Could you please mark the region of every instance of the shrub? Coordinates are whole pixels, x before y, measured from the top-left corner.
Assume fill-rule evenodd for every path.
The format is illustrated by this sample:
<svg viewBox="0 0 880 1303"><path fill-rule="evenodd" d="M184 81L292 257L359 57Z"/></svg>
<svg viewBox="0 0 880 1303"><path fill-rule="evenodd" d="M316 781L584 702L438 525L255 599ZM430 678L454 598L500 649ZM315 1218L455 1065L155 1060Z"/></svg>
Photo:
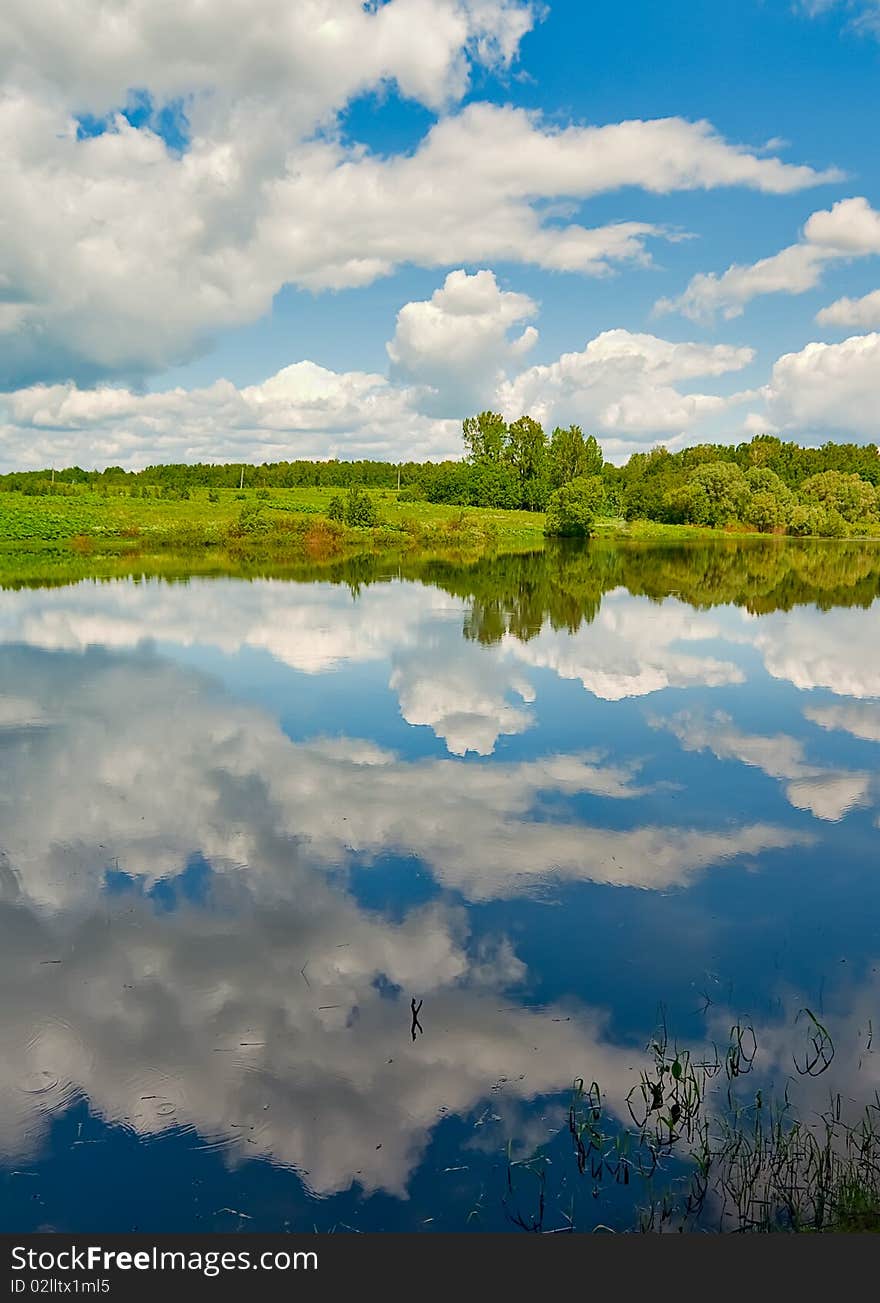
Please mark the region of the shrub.
<svg viewBox="0 0 880 1303"><path fill-rule="evenodd" d="M247 502L241 509L237 523L229 530L233 537L239 537L269 532L270 526L262 514L262 508L259 503Z"/></svg>
<svg viewBox="0 0 880 1303"><path fill-rule="evenodd" d="M328 518L332 521L343 522L345 518L345 505L342 499L339 495L334 495L331 500L328 506L327 513Z"/></svg>
<svg viewBox="0 0 880 1303"><path fill-rule="evenodd" d="M371 527L377 524L378 514L374 502L367 493L352 485L346 494L344 517L346 524L352 527Z"/></svg>
<svg viewBox="0 0 880 1303"><path fill-rule="evenodd" d="M761 491L751 495L744 512L745 519L763 533L769 532L785 524L790 512L789 506L770 491Z"/></svg>
<svg viewBox="0 0 880 1303"><path fill-rule="evenodd" d="M545 534L552 535L588 537L592 532L595 520L602 510L605 494L603 481L600 476L577 477L551 494L546 509Z"/></svg>
<svg viewBox="0 0 880 1303"><path fill-rule="evenodd" d="M857 474L848 474L830 470L815 475L805 480L801 487L801 496L805 502L819 504L841 516L846 521L877 518L877 493L872 484Z"/></svg>

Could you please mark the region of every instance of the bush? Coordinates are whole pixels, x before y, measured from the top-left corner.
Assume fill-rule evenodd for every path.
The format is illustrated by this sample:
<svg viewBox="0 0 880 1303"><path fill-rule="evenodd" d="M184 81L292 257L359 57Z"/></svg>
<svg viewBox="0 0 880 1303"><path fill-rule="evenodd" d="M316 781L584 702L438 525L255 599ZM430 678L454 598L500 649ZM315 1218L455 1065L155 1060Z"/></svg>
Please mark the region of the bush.
<svg viewBox="0 0 880 1303"><path fill-rule="evenodd" d="M839 538L846 536L849 531L847 523L839 512L834 509L811 503L800 503L793 506L788 525L789 532L797 536L809 536Z"/></svg>
<svg viewBox="0 0 880 1303"><path fill-rule="evenodd" d="M420 486L416 482L401 490L397 497L398 503L416 503L424 500L424 494Z"/></svg>
<svg viewBox="0 0 880 1303"><path fill-rule="evenodd" d="M746 505L744 515L747 522L753 525L762 533L767 533L785 524L790 512L788 504L769 491L753 493Z"/></svg>
<svg viewBox="0 0 880 1303"><path fill-rule="evenodd" d="M830 470L815 475L805 480L801 487L801 496L805 502L819 504L850 522L862 519L877 519L877 493L872 484L855 474L848 474Z"/></svg>
<svg viewBox="0 0 880 1303"><path fill-rule="evenodd" d="M551 494L546 507L545 533L551 535L588 537L592 533L595 520L603 508L605 493L603 480L599 476L577 477Z"/></svg>
<svg viewBox="0 0 880 1303"><path fill-rule="evenodd" d="M219 503L220 499L219 493L216 490L212 489L208 492L207 498L209 503L215 504Z"/></svg>
<svg viewBox="0 0 880 1303"><path fill-rule="evenodd" d="M378 523L378 514L374 503L370 496L353 484L349 489L346 497L344 518L347 525L353 527L372 527Z"/></svg>
<svg viewBox="0 0 880 1303"><path fill-rule="evenodd" d="M258 503L252 502L246 503L241 509L237 523L229 530L233 537L238 537L264 533L268 532L271 527L262 514L262 506Z"/></svg>

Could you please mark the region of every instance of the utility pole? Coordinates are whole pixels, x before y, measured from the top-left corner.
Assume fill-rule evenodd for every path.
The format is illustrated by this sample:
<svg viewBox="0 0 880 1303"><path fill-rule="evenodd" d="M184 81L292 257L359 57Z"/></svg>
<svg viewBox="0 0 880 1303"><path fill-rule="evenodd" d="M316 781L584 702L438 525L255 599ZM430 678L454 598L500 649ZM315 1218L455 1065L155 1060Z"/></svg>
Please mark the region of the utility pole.
<svg viewBox="0 0 880 1303"><path fill-rule="evenodd" d="M240 482L239 488L243 490L244 481L244 477L245 469L243 464L241 471Z"/></svg>
<svg viewBox="0 0 880 1303"><path fill-rule="evenodd" d="M401 484L401 466L402 465L398 464L397 473L397 489L399 493Z"/></svg>

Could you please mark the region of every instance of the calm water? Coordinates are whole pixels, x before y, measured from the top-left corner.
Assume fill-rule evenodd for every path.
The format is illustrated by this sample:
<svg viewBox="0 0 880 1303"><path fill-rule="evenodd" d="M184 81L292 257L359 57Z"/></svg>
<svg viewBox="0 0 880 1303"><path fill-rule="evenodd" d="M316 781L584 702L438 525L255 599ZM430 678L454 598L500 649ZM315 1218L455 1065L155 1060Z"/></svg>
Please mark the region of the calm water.
<svg viewBox="0 0 880 1303"><path fill-rule="evenodd" d="M880 963L877 760L880 755L880 546L766 544L618 550L600 547L458 566L359 562L320 580L119 581L0 591L0 1225L6 1230L504 1229L513 1223L507 1159L544 1155L552 1210L573 1204L578 1225L630 1224L634 1191L594 1188L573 1166L566 1121L572 1079L596 1080L621 1115L661 1009L678 1038L698 1045L742 1014L752 1019L781 1084L791 1070L793 1015L807 1004L860 1053L837 1056L849 1098L869 1098L880 1083L869 1034ZM422 1002L413 1036L411 1001Z"/></svg>

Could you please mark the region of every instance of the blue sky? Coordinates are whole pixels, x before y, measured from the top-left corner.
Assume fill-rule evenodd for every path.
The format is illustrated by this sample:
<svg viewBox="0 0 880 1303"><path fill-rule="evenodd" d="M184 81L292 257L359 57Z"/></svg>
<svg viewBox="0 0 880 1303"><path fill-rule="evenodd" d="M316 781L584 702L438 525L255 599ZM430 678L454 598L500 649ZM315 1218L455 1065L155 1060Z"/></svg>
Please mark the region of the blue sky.
<svg viewBox="0 0 880 1303"><path fill-rule="evenodd" d="M74 0L49 22L33 24L33 5L10 0L0 21L0 149L9 181L0 256L0 467L317 456L437 457L458 452L461 417L483 405L595 430L615 461L650 445L738 439L764 428L806 441L874 438L880 331L880 191L876 146L880 10L877 0L727 0L713 5L510 0L312 0L292 8L278 0L220 0L208 8L186 0L165 11L136 0L117 0L115 25L97 0Z"/></svg>

